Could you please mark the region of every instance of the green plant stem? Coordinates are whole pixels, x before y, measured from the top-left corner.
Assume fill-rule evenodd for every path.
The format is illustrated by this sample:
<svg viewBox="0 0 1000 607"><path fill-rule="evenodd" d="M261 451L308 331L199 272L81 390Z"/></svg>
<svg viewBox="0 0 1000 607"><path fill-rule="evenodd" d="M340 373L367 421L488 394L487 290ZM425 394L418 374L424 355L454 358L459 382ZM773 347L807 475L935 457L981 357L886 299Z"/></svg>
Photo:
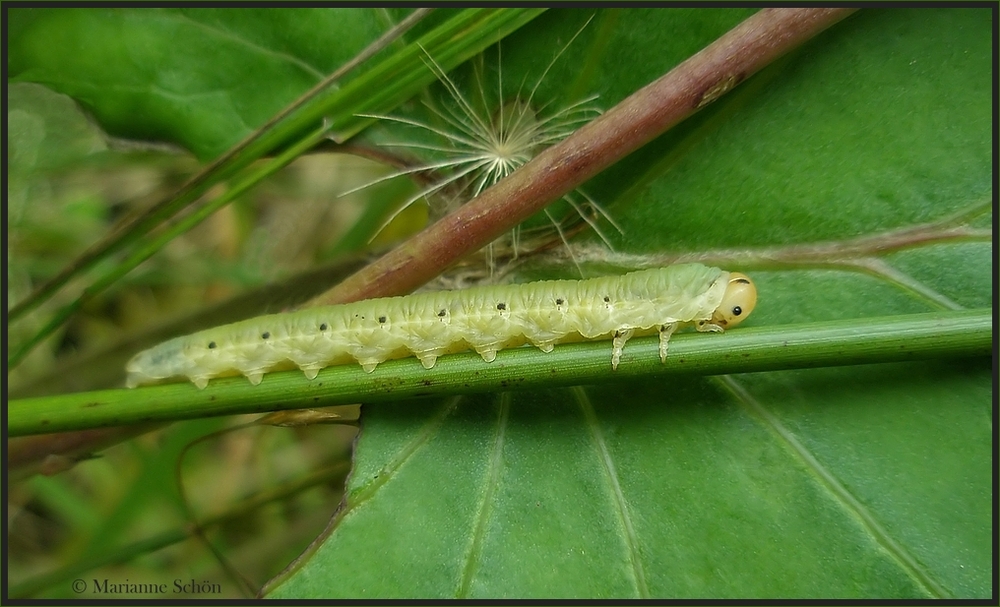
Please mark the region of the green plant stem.
<svg viewBox="0 0 1000 607"><path fill-rule="evenodd" d="M81 296L56 312L46 325L25 342L19 345L7 360L10 367L16 366L39 343L70 318L85 303L118 281L134 268L153 255L173 239L197 225L213 213L253 187L266 177L286 166L325 138L326 129L322 128L314 132L263 165L250 171L219 196L176 221L151 239L142 242L138 249L85 289Z"/></svg>
<svg viewBox="0 0 1000 607"><path fill-rule="evenodd" d="M114 231L103 240L93 245L55 276L39 286L26 298L9 309L9 319L14 320L33 309L57 290L75 275L92 267L100 260L129 244L187 205L192 203L213 184L245 166L247 162L231 162L249 147L264 138L268 134L273 137L276 132L274 128L281 121L332 86L349 72L407 31L427 14L430 9L418 9L407 18L389 31L294 102L275 115L270 120L212 162L183 184L179 190Z"/></svg>
<svg viewBox="0 0 1000 607"><path fill-rule="evenodd" d="M156 252L173 238L194 226L258 182L328 137L342 141L354 135L374 120L357 115L364 112L385 112L414 95L437 77L425 63L425 53L433 53L443 69L450 69L505 36L541 13L545 9L469 9L463 11L413 44L339 89L327 87L250 142L238 144L238 150L190 189L184 189L172 200L157 207L139 223L117 231L108 242L97 245L55 278L37 289L30 297L10 309L9 316L13 319L41 303L72 277L89 268L115 251L137 242L137 250L86 288L81 296L62 308L32 337L17 347L7 360L9 367L16 366L32 349L71 317L86 301L107 288ZM173 224L168 230L148 241L141 240L152 229L183 209L214 184L234 175L234 186ZM251 166L253 162L280 149L280 156L261 170Z"/></svg>
<svg viewBox="0 0 1000 607"><path fill-rule="evenodd" d="M124 546L118 546L82 561L75 562L48 573L24 581L11 587L8 594L12 598L29 597L55 585L79 576L98 567L124 563L185 540L194 534L195 528L191 525L185 525ZM203 529L212 527L231 520L235 520L270 503L284 500L315 486L346 475L350 467L345 461L310 473L291 482L269 489L232 506L224 512L204 519L197 525Z"/></svg>
<svg viewBox="0 0 1000 607"><path fill-rule="evenodd" d="M16 436L129 424L366 402L395 401L407 398L634 380L639 377L682 375L706 375L914 360L927 358L988 355L992 350L993 316L991 308L765 327L742 328L722 334L681 334L672 338L666 364L659 362L657 337L630 340L617 371L610 368L610 347L607 341L565 344L546 354L532 347L505 349L489 364L472 352L442 357L430 371L414 358L386 361L374 373L365 373L358 365L342 365L325 368L315 380L309 381L298 371L270 373L255 387L242 377L213 379L208 388L199 390L189 383L177 383L130 390L112 390L19 400L8 402L8 435Z"/></svg>

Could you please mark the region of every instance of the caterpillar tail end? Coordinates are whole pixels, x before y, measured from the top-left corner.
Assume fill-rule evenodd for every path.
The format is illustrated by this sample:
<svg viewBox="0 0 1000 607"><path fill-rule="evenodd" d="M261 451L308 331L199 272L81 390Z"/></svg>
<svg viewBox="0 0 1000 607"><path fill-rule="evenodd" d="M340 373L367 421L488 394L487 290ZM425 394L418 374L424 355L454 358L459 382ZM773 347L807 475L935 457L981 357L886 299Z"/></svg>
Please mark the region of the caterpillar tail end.
<svg viewBox="0 0 1000 607"><path fill-rule="evenodd" d="M126 366L126 370L127 374L125 384L128 389L132 389L140 386L158 383L166 379L165 375L161 373L149 372L150 367L145 363L146 355L141 357L137 354Z"/></svg>

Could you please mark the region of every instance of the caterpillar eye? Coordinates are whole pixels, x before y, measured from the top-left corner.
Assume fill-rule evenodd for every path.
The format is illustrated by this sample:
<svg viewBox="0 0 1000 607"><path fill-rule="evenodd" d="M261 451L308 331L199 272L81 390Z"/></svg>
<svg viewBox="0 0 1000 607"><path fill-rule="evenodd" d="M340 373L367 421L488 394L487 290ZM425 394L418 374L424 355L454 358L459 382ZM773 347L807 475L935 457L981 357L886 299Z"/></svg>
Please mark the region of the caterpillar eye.
<svg viewBox="0 0 1000 607"><path fill-rule="evenodd" d="M738 324L752 312L756 304L757 292L754 283L745 275L741 273L731 273L723 298L711 319L711 323L724 327L730 328Z"/></svg>

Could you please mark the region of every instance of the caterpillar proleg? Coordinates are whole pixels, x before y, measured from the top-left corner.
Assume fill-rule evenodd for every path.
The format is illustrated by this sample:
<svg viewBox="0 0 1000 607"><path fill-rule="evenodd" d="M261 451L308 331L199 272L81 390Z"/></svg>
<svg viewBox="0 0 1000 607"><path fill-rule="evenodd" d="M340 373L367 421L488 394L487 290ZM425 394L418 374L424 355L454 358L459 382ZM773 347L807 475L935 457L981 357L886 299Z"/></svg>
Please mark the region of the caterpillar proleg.
<svg viewBox="0 0 1000 607"><path fill-rule="evenodd" d="M173 339L138 354L126 365L129 387L185 376L202 389L214 377L243 374L256 386L267 371L298 367L312 380L323 367L356 361L369 373L382 361L414 355L430 370L441 355L473 349L490 363L501 349L529 343L549 353L557 343L612 338L612 367L617 369L625 343L631 336L659 333L661 361L665 361L670 336L681 324L693 324L698 331L721 331L739 324L755 307L757 290L747 276L696 263L633 272L625 275L578 280L558 280L425 293L307 309L291 313L262 316Z"/></svg>

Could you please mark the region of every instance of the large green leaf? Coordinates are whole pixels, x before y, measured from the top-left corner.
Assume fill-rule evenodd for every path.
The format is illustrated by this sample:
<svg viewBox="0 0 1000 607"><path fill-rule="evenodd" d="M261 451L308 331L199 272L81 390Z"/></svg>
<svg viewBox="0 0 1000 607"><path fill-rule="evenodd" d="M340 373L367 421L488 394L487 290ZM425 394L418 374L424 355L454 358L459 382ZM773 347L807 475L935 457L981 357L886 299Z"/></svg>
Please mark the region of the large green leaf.
<svg viewBox="0 0 1000 607"><path fill-rule="evenodd" d="M376 10L360 9L334 11L313 9L299 11L175 9L113 10L71 8L11 12L8 70L12 78L43 83L78 100L91 111L111 134L137 139L150 139L178 143L207 160L226 150L367 45L385 27Z"/></svg>
<svg viewBox="0 0 1000 607"><path fill-rule="evenodd" d="M366 405L345 502L323 538L266 592L273 597L549 597L992 597L992 378L988 360L971 359L668 380ZM594 179L586 188L623 227L610 252L594 235L576 239L574 253L586 273L665 263L684 255L751 273L762 294L751 327L992 306L991 187L992 145L991 12L967 10L864 10L752 78L702 112ZM68 31L104 32L109 22L82 11L19 14L12 22L9 72L21 80L43 82L76 98L114 135L177 141L206 159L225 149L379 33L381 12L251 13L151 10L139 16L127 11L96 53L75 53ZM596 17L543 78L534 102L560 105L594 94L607 109L739 23L751 10L630 10L550 11L502 42L502 54L485 53L487 89L502 69L505 98L534 86L545 66L594 12ZM566 260L524 268L522 277L577 276L576 266ZM147 78L109 87L98 75L116 74L129 57ZM471 69L452 75L471 98L476 74ZM438 86L427 95L447 105L448 93ZM399 112L420 115L413 103Z"/></svg>
<svg viewBox="0 0 1000 607"><path fill-rule="evenodd" d="M325 539L269 596L590 597L991 597L992 471L991 369L987 360L962 360L745 375L595 387L367 406L345 503ZM716 258L739 258L758 283L762 297L750 325L913 313L944 307L991 306L992 247L983 236L942 244L913 238L902 247L892 239L911 227L971 210L974 225L988 225L991 193L990 12L977 10L891 11L859 13L746 83L708 111L596 178L593 190L624 229L615 248L643 257L725 249ZM695 31L691 14L668 11L605 11L591 26L599 38L574 57L573 70L591 75L593 89L635 88L645 82L620 66L639 47L664 71L685 55L664 31ZM551 13L504 42L505 49L534 44L544 29L557 27L561 16ZM694 14L710 39L728 27L699 11ZM626 265L637 258L597 251L594 261ZM798 256L776 246L826 242ZM874 238L859 250L854 246L863 235Z"/></svg>

